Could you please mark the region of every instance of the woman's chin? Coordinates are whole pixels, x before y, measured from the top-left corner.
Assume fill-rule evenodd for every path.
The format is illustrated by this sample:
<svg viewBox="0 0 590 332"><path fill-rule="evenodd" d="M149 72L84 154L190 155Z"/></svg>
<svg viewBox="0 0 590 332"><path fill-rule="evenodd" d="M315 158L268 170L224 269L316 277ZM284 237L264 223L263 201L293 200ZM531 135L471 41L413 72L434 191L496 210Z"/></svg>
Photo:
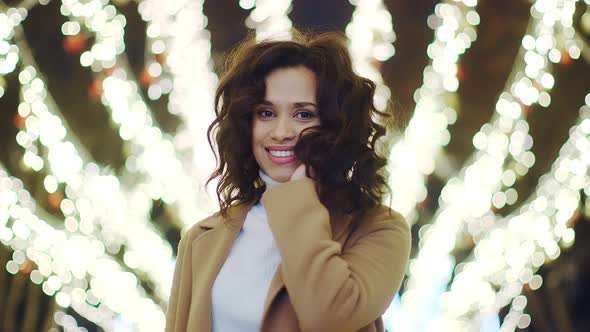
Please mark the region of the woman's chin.
<svg viewBox="0 0 590 332"><path fill-rule="evenodd" d="M287 169L283 170L274 170L270 172L269 177L275 181L282 183L287 182L289 181L294 171L293 169Z"/></svg>

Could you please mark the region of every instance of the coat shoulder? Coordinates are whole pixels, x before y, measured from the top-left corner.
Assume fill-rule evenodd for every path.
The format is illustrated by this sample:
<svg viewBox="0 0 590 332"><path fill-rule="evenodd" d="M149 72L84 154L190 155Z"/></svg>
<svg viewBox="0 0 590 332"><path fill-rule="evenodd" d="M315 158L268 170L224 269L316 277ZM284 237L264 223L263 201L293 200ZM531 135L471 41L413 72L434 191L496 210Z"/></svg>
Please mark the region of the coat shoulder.
<svg viewBox="0 0 590 332"><path fill-rule="evenodd" d="M362 228L380 228L384 227L389 228L397 228L403 231L409 232L409 225L407 221L403 215L395 210L386 205L380 204L366 211L359 216L360 220L360 224Z"/></svg>
<svg viewBox="0 0 590 332"><path fill-rule="evenodd" d="M400 213L388 206L380 204L360 214L356 223L356 225L350 234L351 242L354 243L370 234L382 234L393 242L404 243L404 247L408 247L408 251L412 243L410 227L405 217Z"/></svg>
<svg viewBox="0 0 590 332"><path fill-rule="evenodd" d="M191 243L201 234L207 230L215 227L221 223L221 219L219 211L208 216L189 227L184 233L181 238L183 241Z"/></svg>

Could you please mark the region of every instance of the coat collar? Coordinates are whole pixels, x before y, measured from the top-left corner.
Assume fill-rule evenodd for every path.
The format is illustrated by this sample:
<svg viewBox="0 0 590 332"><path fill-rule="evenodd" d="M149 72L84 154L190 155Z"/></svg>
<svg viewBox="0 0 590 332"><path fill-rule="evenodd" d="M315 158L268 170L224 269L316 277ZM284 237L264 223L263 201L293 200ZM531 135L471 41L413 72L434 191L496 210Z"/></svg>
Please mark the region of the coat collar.
<svg viewBox="0 0 590 332"><path fill-rule="evenodd" d="M226 222L230 226L231 231L239 231L245 222L245 218L248 212L255 203L241 203L241 204L232 206L228 208L228 213ZM213 217L207 219L197 224L199 227L206 230L215 228L224 224L224 221L220 213L216 213Z"/></svg>
<svg viewBox="0 0 590 332"><path fill-rule="evenodd" d="M235 232L239 232L245 221L246 216L250 209L255 203L242 203L242 204L231 206L228 210L227 224L230 225L230 231ZM351 215L347 215L335 217L331 215L330 220L334 240L341 237L343 232L346 231L353 218ZM198 226L205 230L213 229L224 224L224 222L219 213L212 217L198 223Z"/></svg>
<svg viewBox="0 0 590 332"><path fill-rule="evenodd" d="M243 203L229 208L226 223L219 213L197 224L201 228L205 231L192 244L193 265L203 267L193 270L193 305L195 312L191 312L191 317L194 313L199 318L198 326L192 326L190 330L211 331L211 292L215 279L227 257L236 238L245 221L248 212L255 203ZM280 263L273 277L264 304L262 323L263 325L271 304L284 286L284 282L281 273ZM333 238L343 245L345 238L344 234L348 229L353 216L349 215L335 217L331 215L330 220Z"/></svg>

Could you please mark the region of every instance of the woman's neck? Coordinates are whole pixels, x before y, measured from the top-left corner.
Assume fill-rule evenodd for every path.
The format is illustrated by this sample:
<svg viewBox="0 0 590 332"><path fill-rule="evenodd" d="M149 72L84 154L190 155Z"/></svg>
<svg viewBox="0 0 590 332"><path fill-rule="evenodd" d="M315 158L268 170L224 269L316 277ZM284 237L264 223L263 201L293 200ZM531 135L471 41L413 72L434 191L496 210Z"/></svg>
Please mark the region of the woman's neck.
<svg viewBox="0 0 590 332"><path fill-rule="evenodd" d="M266 189L269 189L275 186L276 185L281 184L268 176L262 169L259 169L259 174L262 179L265 183L266 185Z"/></svg>

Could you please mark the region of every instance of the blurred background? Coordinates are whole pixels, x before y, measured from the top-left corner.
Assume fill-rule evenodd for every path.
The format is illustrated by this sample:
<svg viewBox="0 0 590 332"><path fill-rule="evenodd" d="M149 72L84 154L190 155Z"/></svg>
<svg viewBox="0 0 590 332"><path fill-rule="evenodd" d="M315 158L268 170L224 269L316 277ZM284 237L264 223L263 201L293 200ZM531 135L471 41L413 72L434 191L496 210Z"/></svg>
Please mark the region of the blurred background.
<svg viewBox="0 0 590 332"><path fill-rule="evenodd" d="M213 118L213 95L224 54L251 31L259 38L288 38L291 26L312 31L341 31L347 34L356 72L379 83L374 103L382 110L389 104L404 127L390 137L395 140L390 155L392 206L412 224L413 248L406 280L384 317L387 331L590 331L590 181L588 175L590 160L590 0L322 0L235 0L0 0L0 331L162 331L178 242L183 231L216 209L214 183L205 190L204 181L216 164L204 132Z"/></svg>

